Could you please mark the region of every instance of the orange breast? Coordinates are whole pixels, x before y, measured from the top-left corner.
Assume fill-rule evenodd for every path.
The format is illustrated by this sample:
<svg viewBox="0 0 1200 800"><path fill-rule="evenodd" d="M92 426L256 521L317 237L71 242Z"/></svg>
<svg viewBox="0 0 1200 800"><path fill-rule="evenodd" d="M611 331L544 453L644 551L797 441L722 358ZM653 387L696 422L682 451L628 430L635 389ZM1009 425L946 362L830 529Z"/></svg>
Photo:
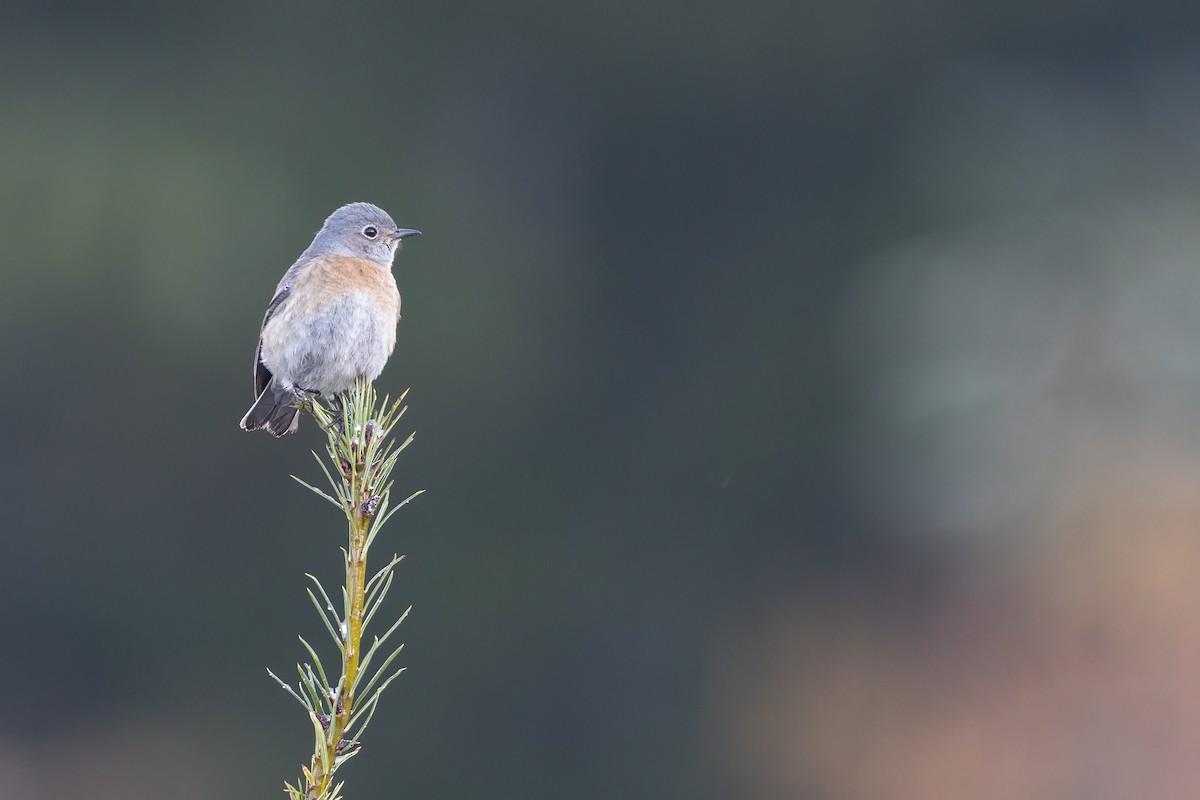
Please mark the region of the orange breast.
<svg viewBox="0 0 1200 800"><path fill-rule="evenodd" d="M369 260L344 256L326 256L317 259L302 272L293 288L290 303L302 305L314 310L349 294L360 294L370 299L385 319L399 319L400 296L392 273Z"/></svg>

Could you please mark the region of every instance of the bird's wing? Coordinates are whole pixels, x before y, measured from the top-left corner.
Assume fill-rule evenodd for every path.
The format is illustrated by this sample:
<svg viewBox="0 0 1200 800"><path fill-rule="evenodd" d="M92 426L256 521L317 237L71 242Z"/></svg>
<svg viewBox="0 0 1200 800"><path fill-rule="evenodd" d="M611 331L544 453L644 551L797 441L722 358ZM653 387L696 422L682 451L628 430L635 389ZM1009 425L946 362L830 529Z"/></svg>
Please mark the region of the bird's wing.
<svg viewBox="0 0 1200 800"><path fill-rule="evenodd" d="M254 392L256 399L261 394L273 377L269 369L261 361L262 345L262 331L270 319L285 303L298 276L308 262L302 259L293 264L285 273L280 281L264 315L254 361Z"/></svg>
<svg viewBox="0 0 1200 800"><path fill-rule="evenodd" d="M271 372L263 363L261 359L262 351L262 330L273 315L285 302L291 291L291 285L287 284L279 289L268 306L263 321L255 356L254 369L254 393L256 398L260 396L273 377Z"/></svg>

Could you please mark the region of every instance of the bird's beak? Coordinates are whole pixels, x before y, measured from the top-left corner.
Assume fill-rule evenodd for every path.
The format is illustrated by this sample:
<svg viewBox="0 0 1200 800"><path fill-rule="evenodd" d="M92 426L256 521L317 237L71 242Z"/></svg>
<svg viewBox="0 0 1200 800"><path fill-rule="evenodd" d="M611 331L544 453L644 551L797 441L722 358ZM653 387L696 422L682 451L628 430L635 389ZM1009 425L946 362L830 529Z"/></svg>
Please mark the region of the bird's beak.
<svg viewBox="0 0 1200 800"><path fill-rule="evenodd" d="M421 234L420 230L408 229L398 229L391 234L390 238L394 240L399 240L413 236L417 236Z"/></svg>

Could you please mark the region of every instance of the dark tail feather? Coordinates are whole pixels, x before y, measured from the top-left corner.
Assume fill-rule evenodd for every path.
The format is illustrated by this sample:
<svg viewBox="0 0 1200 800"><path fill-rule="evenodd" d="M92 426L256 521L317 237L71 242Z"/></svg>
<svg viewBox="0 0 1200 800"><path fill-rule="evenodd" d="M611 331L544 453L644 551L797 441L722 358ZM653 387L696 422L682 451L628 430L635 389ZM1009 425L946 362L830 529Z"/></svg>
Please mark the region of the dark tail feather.
<svg viewBox="0 0 1200 800"><path fill-rule="evenodd" d="M267 385L241 421L240 428L250 431L264 428L277 438L296 431L299 423L299 409L292 406L296 399L295 393L291 390L279 387L272 381Z"/></svg>

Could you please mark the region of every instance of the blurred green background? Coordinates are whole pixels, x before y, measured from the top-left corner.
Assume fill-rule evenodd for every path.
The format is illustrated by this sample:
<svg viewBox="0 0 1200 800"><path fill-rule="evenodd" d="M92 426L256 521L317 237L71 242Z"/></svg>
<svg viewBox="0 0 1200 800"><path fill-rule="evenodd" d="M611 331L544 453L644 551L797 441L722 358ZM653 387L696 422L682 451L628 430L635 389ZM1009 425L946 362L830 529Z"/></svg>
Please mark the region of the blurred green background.
<svg viewBox="0 0 1200 800"><path fill-rule="evenodd" d="M378 385L391 393L412 386L407 424L418 432L398 471L398 491L430 490L396 519L376 553L405 552L392 609L411 603L405 663L346 778L350 798L1005 798L1188 797L1200 785L1200 182L1200 10L1188 3L1120 1L628 3L239 4L9 2L0 25L0 422L0 686L0 796L26 800L280 797L311 745L303 714L266 676L302 658L296 632L321 636L302 573L337 581L342 523L287 475L318 479L313 425L282 441L237 430L251 397L251 359L262 312L278 278L338 204L367 199L426 235L407 244L394 269L405 301L397 351Z"/></svg>

